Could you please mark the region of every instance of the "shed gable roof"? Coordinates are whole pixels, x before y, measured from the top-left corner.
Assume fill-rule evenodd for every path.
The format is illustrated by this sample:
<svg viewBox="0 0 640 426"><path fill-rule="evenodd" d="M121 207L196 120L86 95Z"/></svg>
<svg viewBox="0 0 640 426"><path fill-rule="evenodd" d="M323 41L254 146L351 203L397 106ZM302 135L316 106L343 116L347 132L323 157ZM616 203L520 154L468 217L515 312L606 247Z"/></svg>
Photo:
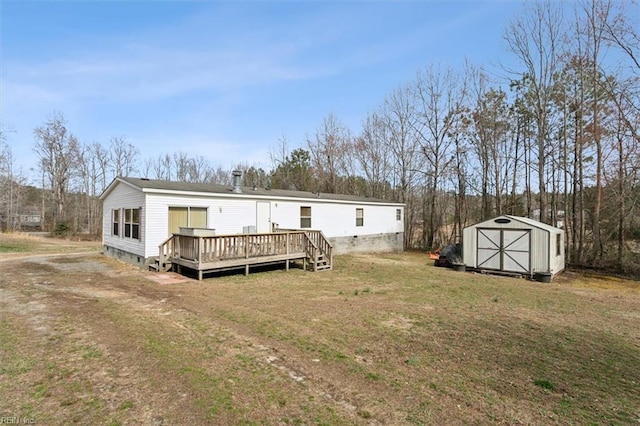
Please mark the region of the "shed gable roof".
<svg viewBox="0 0 640 426"><path fill-rule="evenodd" d="M303 191L295 191L276 189L271 189L242 187L242 193L234 193L231 186L170 181L141 178L125 177L117 177L105 190L99 198L104 199L113 188L120 182L135 188L143 192L180 192L230 196L231 197L247 197L256 196L262 198L281 198L326 200L367 203L375 203L402 206L405 204L379 199L340 194L318 193Z"/></svg>
<svg viewBox="0 0 640 426"><path fill-rule="evenodd" d="M553 233L562 232L562 229L546 224L530 218L517 216L507 215L503 215L469 226L470 227L475 227L488 226L495 225L495 220L501 218L505 218L523 223L532 227L544 230Z"/></svg>

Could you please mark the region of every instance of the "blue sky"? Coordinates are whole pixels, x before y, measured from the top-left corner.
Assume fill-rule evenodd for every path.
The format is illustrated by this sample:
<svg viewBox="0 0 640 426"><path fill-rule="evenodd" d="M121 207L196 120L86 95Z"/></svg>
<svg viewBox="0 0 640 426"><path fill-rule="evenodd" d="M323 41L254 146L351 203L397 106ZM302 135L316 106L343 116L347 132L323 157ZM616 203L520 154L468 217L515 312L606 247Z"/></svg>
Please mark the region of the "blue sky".
<svg viewBox="0 0 640 426"><path fill-rule="evenodd" d="M18 165L35 178L28 169L35 168L33 128L43 124L53 111L61 111L68 120L68 128L83 142L99 141L107 146L111 137L124 137L139 148L143 157L156 157L159 153L181 151L206 157L212 164L227 168L241 161L269 168L269 153L284 135L288 140L290 149L305 145L305 141L331 112L356 134L363 120L395 88L413 80L418 70L435 63L460 68L465 59L490 67L507 54L502 37L503 26L522 10L519 1L255 1L251 2L183 1L23 1L3 0L1 4L1 39L0 108L2 124Z"/></svg>

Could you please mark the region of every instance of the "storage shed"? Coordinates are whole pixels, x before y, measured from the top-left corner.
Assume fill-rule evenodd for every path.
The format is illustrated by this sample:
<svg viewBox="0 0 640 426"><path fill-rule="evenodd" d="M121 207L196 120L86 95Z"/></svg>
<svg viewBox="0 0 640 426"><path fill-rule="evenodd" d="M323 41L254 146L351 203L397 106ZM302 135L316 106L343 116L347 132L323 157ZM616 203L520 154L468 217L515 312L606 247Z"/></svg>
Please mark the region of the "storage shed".
<svg viewBox="0 0 640 426"><path fill-rule="evenodd" d="M463 230L463 255L465 267L470 269L519 274L546 281L565 269L564 231L560 229L529 218L507 215L503 215L468 227Z"/></svg>

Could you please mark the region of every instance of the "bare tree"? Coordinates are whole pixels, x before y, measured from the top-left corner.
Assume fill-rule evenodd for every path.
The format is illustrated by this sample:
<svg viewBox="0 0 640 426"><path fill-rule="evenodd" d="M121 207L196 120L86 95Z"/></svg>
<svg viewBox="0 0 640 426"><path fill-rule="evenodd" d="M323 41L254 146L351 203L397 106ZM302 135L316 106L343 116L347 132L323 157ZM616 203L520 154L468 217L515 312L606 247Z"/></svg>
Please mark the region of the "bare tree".
<svg viewBox="0 0 640 426"><path fill-rule="evenodd" d="M417 200L413 193L419 161L419 148L414 130L416 117L414 105L415 99L410 86L401 86L385 98L379 117L384 126L391 157L393 201L401 202L406 204L405 213L405 239L404 243L406 247L414 247L417 239L415 234L418 227L418 217Z"/></svg>
<svg viewBox="0 0 640 426"><path fill-rule="evenodd" d="M100 203L98 197L106 188L110 165L110 156L107 149L97 142L81 146L79 151L78 160L78 168L79 186L84 194L86 219L86 229L89 234L98 234L101 230L102 219Z"/></svg>
<svg viewBox="0 0 640 426"><path fill-rule="evenodd" d="M181 152L174 152L173 157L173 167L175 180L182 182L191 182L190 178L191 160L186 153L179 151Z"/></svg>
<svg viewBox="0 0 640 426"><path fill-rule="evenodd" d="M450 163L455 158L455 145L452 137L459 122L463 116L464 106L463 102L466 96L466 86L456 74L450 69L441 70L433 67L418 75L415 87L416 105L414 129L426 163L422 171L425 177L426 197L423 210L423 218L426 225L423 230L425 248L433 248L436 244L436 232L441 228L442 222L441 208L438 204L438 192L445 181L442 177Z"/></svg>
<svg viewBox="0 0 640 426"><path fill-rule="evenodd" d="M538 159L537 163L538 185L540 204L540 220L548 223L548 205L547 188L545 180L545 170L550 137L550 119L549 114L555 77L560 70L561 60L561 44L563 33L563 26L561 10L556 4L548 1L534 3L525 7L525 14L515 19L505 30L504 38L507 43L507 49L521 61L524 71L520 72L509 70L519 75L525 74L527 78L527 86L529 106L532 110L535 122L537 153Z"/></svg>
<svg viewBox="0 0 640 426"><path fill-rule="evenodd" d="M155 162L153 167L154 175L155 179L165 180L169 181L172 180L172 168L173 164L172 157L167 153L163 154L160 154Z"/></svg>
<svg viewBox="0 0 640 426"><path fill-rule="evenodd" d="M14 157L11 148L6 142L5 132L0 128L0 221L9 230L17 230L21 224L19 219L23 203L24 188L27 181L21 170L16 170Z"/></svg>
<svg viewBox="0 0 640 426"><path fill-rule="evenodd" d="M354 140L354 145L353 149L354 155L367 181L367 195L371 197L380 198L387 198L391 196L389 183L391 171L391 162L388 130L383 120L375 113L369 115L364 124L361 136Z"/></svg>
<svg viewBox="0 0 640 426"><path fill-rule="evenodd" d="M39 162L49 181L55 207L53 218L54 227L66 221L66 208L68 186L78 163L79 147L77 139L66 129L66 121L61 113L55 112L43 126L37 127L34 131L36 142L34 146L34 151L39 158Z"/></svg>
<svg viewBox="0 0 640 426"><path fill-rule="evenodd" d="M316 131L315 136L307 139L307 143L311 157L311 161L318 179L318 184L317 191L331 193L345 192L346 188L342 185L344 178L348 178L351 170L350 165L352 164L350 156L351 138L350 132L338 119L334 114L329 114Z"/></svg>
<svg viewBox="0 0 640 426"><path fill-rule="evenodd" d="M97 175L96 178L96 194L100 194L107 186L113 178L115 176L110 176L109 172L111 161L109 151L98 142L95 142L88 147L89 154L92 158L93 166Z"/></svg>
<svg viewBox="0 0 640 426"><path fill-rule="evenodd" d="M292 178L289 174L289 167L285 167L285 165L289 159L289 154L288 141L287 136L283 135L278 139L278 143L275 149L270 151L271 169L272 170L271 177L274 188L287 189L295 184L292 180Z"/></svg>
<svg viewBox="0 0 640 426"><path fill-rule="evenodd" d="M507 192L508 182L518 158L515 151L516 144L513 139L509 137L511 130L511 117L512 113L506 101L506 93L499 88L488 87L488 78L482 70L471 70L469 79L472 83L470 91L473 97L474 106L471 112L469 120L473 125L469 136L473 147L479 161L480 187L483 220L489 219L493 214L502 214L505 207L503 198Z"/></svg>
<svg viewBox="0 0 640 426"><path fill-rule="evenodd" d="M615 13L611 13L604 22L604 33L607 41L621 50L629 59L636 73L640 73L640 16L638 13L638 6L636 2L616 2L617 9ZM615 6L606 0L607 7L613 7ZM631 10L626 10L625 6Z"/></svg>
<svg viewBox="0 0 640 426"><path fill-rule="evenodd" d="M130 176L138 172L137 166L139 153L139 149L122 137L113 137L110 142L110 147L109 149L111 158L110 159L114 176Z"/></svg>

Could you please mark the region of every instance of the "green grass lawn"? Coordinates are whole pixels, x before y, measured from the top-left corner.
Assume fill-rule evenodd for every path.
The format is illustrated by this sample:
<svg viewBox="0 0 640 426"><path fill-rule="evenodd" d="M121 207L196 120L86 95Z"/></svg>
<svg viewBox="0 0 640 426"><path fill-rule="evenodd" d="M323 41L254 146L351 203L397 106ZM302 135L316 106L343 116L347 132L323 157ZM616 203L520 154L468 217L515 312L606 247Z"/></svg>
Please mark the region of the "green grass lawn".
<svg viewBox="0 0 640 426"><path fill-rule="evenodd" d="M169 424L541 424L637 424L640 419L640 288L636 281L571 272L560 275L550 284L435 268L423 253L336 256L334 271L316 273L277 270L164 285L147 280L148 273L117 266L117 262L90 255L71 263L16 263L2 279L3 309L11 308L0 322L0 397L7 401L4 414L34 415L35 419L120 424L150 420L158 414ZM107 262L109 268L96 268L94 264Z"/></svg>

